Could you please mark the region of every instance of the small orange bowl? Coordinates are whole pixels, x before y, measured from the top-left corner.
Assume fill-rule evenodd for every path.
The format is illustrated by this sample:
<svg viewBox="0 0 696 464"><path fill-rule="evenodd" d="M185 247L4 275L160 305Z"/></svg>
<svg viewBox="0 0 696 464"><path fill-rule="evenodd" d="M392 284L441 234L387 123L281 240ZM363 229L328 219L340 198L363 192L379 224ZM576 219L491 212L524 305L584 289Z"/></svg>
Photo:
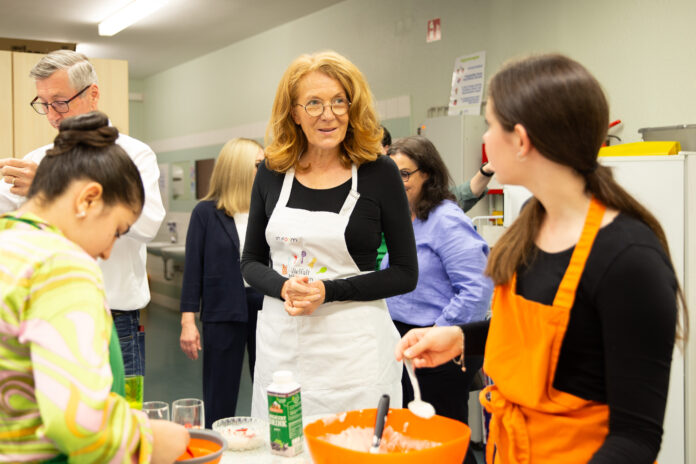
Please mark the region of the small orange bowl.
<svg viewBox="0 0 696 464"><path fill-rule="evenodd" d="M390 409L385 426L390 426L397 432L414 439L435 441L442 444L430 448L405 452L382 453L372 454L337 446L321 438L327 434L337 434L352 426L374 428L377 409L363 409L338 415L336 420L321 419L307 425L304 430L310 453L315 464L353 464L357 462L368 464L414 464L431 463L446 464L462 464L467 451L471 432L468 426L461 422L437 415L427 420L416 416L407 409Z"/></svg>
<svg viewBox="0 0 696 464"><path fill-rule="evenodd" d="M217 464L221 459L223 453L227 447L227 441L219 433L212 430L202 429L189 429L190 439L187 452L178 458L176 463L197 464ZM193 452L193 457L188 451Z"/></svg>

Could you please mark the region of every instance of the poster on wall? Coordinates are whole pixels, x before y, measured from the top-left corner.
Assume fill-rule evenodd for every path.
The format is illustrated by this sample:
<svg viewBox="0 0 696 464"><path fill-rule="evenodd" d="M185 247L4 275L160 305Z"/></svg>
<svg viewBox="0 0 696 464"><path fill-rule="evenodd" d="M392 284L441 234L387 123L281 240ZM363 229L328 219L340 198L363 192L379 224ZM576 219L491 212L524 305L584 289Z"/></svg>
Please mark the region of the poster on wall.
<svg viewBox="0 0 696 464"><path fill-rule="evenodd" d="M449 103L448 115L479 115L481 110L481 104L483 95L485 60L485 50L472 54L458 57L455 62L452 78L451 93Z"/></svg>

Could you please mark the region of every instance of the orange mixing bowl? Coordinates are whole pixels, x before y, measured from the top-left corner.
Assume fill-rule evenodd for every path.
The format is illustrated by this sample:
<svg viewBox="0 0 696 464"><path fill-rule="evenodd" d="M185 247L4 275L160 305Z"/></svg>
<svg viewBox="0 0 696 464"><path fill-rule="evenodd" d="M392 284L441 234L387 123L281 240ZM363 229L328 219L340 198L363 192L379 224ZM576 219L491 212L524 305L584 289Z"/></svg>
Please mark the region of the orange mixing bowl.
<svg viewBox="0 0 696 464"><path fill-rule="evenodd" d="M420 464L424 463L459 464L463 462L469 443L471 431L467 425L455 420L436 415L429 419L423 419L413 414L407 409L390 409L385 426L390 426L396 431L415 439L436 441L443 444L431 448L401 453L387 453L373 454L352 450L334 445L320 438L328 433L337 434L350 427L374 427L376 415L376 408L347 412L343 421L339 419L331 421L321 419L307 425L304 430L310 453L315 464L353 464L358 463L373 464Z"/></svg>
<svg viewBox="0 0 696 464"><path fill-rule="evenodd" d="M221 459L223 453L227 448L227 441L217 432L205 429L189 429L190 439L188 447L188 451L178 458L176 463L197 464L217 464ZM193 454L193 457L189 452Z"/></svg>

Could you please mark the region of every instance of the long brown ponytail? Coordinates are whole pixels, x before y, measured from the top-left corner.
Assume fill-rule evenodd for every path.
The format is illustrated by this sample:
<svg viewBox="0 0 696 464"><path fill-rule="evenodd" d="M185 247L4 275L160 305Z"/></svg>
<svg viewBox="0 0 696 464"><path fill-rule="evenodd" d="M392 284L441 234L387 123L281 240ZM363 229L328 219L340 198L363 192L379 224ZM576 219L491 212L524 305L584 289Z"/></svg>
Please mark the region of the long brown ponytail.
<svg viewBox="0 0 696 464"><path fill-rule="evenodd" d="M573 168L585 178L587 191L604 204L644 223L655 233L671 263L671 258L665 233L656 218L614 180L610 169L597 163L597 154L607 133L609 112L606 98L597 80L580 63L561 55L552 54L536 56L506 64L491 80L488 91L495 115L505 130L512 131L516 123L524 126L532 144L542 155L555 162ZM496 285L507 283L520 266L529 263L535 250L534 243L545 213L543 205L536 199L532 198L509 229L491 250L486 271ZM688 320L686 303L682 289L677 281L677 296L682 313L677 326L677 337L685 341L688 337Z"/></svg>

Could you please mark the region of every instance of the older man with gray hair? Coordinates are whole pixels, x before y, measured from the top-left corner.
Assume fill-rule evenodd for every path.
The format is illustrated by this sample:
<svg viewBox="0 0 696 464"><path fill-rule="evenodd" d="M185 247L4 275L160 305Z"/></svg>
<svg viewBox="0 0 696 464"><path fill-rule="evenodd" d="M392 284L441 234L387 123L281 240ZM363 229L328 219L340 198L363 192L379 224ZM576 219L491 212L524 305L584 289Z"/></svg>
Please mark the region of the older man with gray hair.
<svg viewBox="0 0 696 464"><path fill-rule="evenodd" d="M108 261L98 260L104 276L105 290L108 304L112 311L115 326L119 337L126 375L144 375L144 332L139 330L140 311L150 300L146 269L146 243L156 235L165 213L158 185L159 171L156 156L149 146L121 132L116 142L127 152L139 170L145 190L145 202L141 216L124 236L118 238ZM83 54L67 50L60 50L49 53L36 64L29 74L36 82L36 96L30 104L38 114L46 115L49 123L57 129L63 119L97 110L100 94L96 73L93 66ZM0 169L4 182L0 182L0 213L16 210L24 201L38 165L52 144L33 150L22 159L11 158L0 160Z"/></svg>

